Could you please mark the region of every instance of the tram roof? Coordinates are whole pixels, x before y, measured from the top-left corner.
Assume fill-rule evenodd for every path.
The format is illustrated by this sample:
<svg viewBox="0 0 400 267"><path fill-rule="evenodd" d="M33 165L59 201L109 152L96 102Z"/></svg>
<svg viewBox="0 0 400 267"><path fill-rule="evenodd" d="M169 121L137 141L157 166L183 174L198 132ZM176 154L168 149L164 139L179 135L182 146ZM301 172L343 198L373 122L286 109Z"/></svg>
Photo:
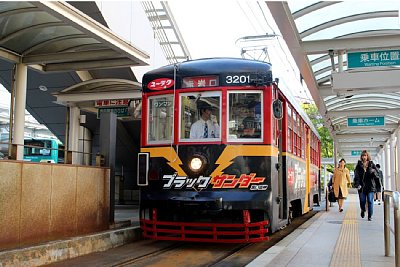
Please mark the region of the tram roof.
<svg viewBox="0 0 400 267"><path fill-rule="evenodd" d="M143 77L143 85L145 85L156 77L163 75L166 77L173 77L175 71L177 77L186 77L208 75L230 74L249 73L271 73L271 64L261 61L251 60L240 58L205 58L203 59L191 60L169 65L147 72ZM272 83L272 75L268 82Z"/></svg>
<svg viewBox="0 0 400 267"><path fill-rule="evenodd" d="M148 84L155 79L161 78L169 78L174 79L174 75L177 84L182 77L190 77L210 75L231 74L240 75L241 73L246 74L256 73L263 74L267 74L265 84L271 84L273 80L273 73L271 64L264 61L253 60L240 58L220 58L209 58L186 61L161 67L146 73L143 77L143 82L142 84L144 91ZM318 132L307 115L299 105L290 91L284 88L280 88L284 95L303 119L309 126L317 137L320 138Z"/></svg>
<svg viewBox="0 0 400 267"><path fill-rule="evenodd" d="M268 6L289 48L317 106L325 121L325 125L330 131L341 155L349 162L355 162L360 156L351 157L353 150L367 149L374 158L399 127L400 113L399 103L400 97L400 82L398 66L360 67L349 66L349 54L382 52L389 51L400 52L398 5L397 1L365 1L361 2L347 1L290 1L286 2L266 1ZM369 127L361 126L348 126L348 118L383 117L386 123L382 126Z"/></svg>

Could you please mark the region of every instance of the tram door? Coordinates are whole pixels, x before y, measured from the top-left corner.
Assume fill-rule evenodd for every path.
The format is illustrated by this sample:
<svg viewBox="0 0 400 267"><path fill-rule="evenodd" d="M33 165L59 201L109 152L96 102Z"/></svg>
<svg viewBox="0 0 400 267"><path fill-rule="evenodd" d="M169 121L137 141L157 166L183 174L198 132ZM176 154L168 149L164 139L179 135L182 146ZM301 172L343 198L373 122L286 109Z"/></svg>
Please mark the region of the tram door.
<svg viewBox="0 0 400 267"><path fill-rule="evenodd" d="M287 195L286 178L283 172L284 168L283 151L283 124L282 120L283 114L283 102L279 100L281 107L281 113L282 113L280 117L275 116L276 134L276 143L278 146L278 162L277 166L278 172L278 187L279 207L279 219L283 220L287 218Z"/></svg>

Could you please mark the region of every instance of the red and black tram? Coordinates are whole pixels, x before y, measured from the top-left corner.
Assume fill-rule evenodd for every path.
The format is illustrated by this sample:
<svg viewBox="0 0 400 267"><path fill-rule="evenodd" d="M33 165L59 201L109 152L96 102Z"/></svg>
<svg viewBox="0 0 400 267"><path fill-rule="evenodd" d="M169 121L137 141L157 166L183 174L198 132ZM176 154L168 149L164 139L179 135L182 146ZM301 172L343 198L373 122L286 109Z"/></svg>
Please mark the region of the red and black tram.
<svg viewBox="0 0 400 267"><path fill-rule="evenodd" d="M141 150L138 157L138 184L140 188L140 221L144 237L160 240L174 240L208 242L255 242L268 240L268 234L286 226L295 217L309 211L320 198L320 140L310 121L289 94L281 90L273 79L270 64L258 61L230 58L213 58L188 61L163 67L146 73L143 78Z"/></svg>

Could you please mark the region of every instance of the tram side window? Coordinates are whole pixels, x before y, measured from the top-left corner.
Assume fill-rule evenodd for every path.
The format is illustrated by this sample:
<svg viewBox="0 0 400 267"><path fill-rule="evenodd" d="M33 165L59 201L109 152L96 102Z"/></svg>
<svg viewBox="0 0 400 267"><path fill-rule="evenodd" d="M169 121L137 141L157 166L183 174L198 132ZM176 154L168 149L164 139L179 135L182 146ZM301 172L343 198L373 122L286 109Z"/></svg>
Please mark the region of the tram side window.
<svg viewBox="0 0 400 267"><path fill-rule="evenodd" d="M305 136L306 134L305 125L303 120L301 120L301 156L304 160L305 156L305 144L306 136Z"/></svg>
<svg viewBox="0 0 400 267"><path fill-rule="evenodd" d="M220 93L213 92L201 93L195 92L197 93L189 93L181 94L180 103L180 140L189 141L200 141L198 140L207 138L207 141L212 141L219 140L221 135L220 130L220 120L221 116L220 112L221 98Z"/></svg>
<svg viewBox="0 0 400 267"><path fill-rule="evenodd" d="M314 134L313 136L314 142L313 146L314 144L313 148L314 154L314 164L317 165L318 165L318 140L316 136Z"/></svg>
<svg viewBox="0 0 400 267"><path fill-rule="evenodd" d="M298 154L298 130L297 123L298 117L297 119L297 114L294 110L293 112L293 154L297 156Z"/></svg>
<svg viewBox="0 0 400 267"><path fill-rule="evenodd" d="M317 165L318 165L318 140L316 136L314 134L314 164Z"/></svg>
<svg viewBox="0 0 400 267"><path fill-rule="evenodd" d="M292 137L293 133L292 122L292 110L289 104L288 103L287 110L288 128L287 144L287 148L288 152L292 152Z"/></svg>
<svg viewBox="0 0 400 267"><path fill-rule="evenodd" d="M169 142L172 140L173 132L173 98L172 94L167 96L160 96L149 98L148 127L148 141L155 143Z"/></svg>
<svg viewBox="0 0 400 267"><path fill-rule="evenodd" d="M262 104L261 102L262 96L261 92L233 92L228 95L229 100L228 107L228 139L233 140L243 138L258 139L258 140L262 138Z"/></svg>

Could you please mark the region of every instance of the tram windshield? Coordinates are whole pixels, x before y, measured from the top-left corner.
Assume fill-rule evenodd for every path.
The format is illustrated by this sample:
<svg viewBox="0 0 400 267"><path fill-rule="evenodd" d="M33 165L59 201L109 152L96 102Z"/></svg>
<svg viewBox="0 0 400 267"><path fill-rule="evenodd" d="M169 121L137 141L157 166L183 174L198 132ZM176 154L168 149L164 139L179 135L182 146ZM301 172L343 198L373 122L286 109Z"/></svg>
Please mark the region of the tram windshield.
<svg viewBox="0 0 400 267"><path fill-rule="evenodd" d="M235 140L235 139L246 138L258 139L262 138L262 108L262 92L230 92L228 95L229 102L228 111L228 139Z"/></svg>
<svg viewBox="0 0 400 267"><path fill-rule="evenodd" d="M220 130L220 123L221 113L220 115L221 96L221 92L205 92L201 93L196 92L192 93L187 93L181 94L180 103L181 103L180 116L180 139L184 141L194 141L207 138L207 141L213 141L220 140L221 133Z"/></svg>
<svg viewBox="0 0 400 267"><path fill-rule="evenodd" d="M221 140L221 131L222 119L226 120L226 126L227 140L233 142L258 142L262 140L263 136L262 130L263 128L263 92L256 90L247 90L245 91L233 90L227 92L227 101L226 106L222 104L222 92L218 91L196 92L190 92L180 93L178 98L174 98L174 94L152 96L148 98L147 141L152 144L163 144L172 142L174 134L177 132L179 141L184 142L213 142ZM174 126L174 99L179 101L178 123ZM225 106L227 111L222 113L222 106ZM174 132L174 127L179 130Z"/></svg>

